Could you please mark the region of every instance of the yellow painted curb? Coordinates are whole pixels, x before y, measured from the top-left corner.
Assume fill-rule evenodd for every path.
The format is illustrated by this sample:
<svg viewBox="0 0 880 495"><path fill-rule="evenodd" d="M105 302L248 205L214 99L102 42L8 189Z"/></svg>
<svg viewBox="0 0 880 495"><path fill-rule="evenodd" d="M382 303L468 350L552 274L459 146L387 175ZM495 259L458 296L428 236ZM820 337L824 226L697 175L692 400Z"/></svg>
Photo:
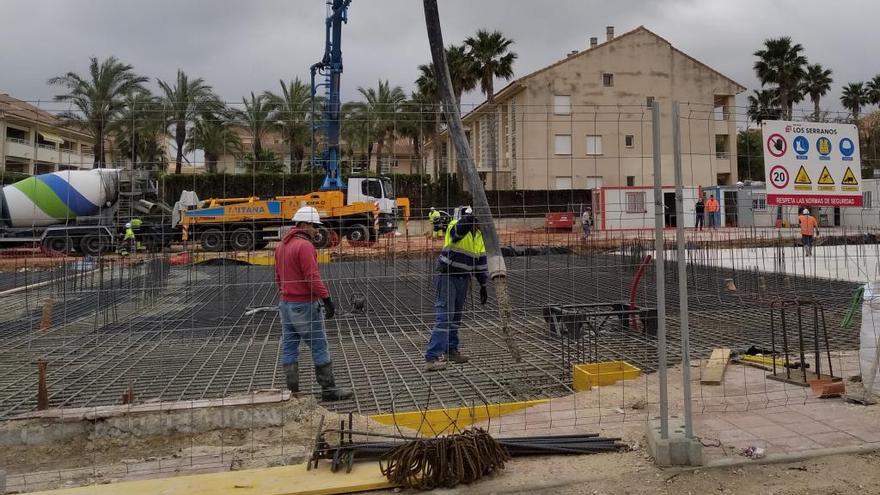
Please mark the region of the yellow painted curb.
<svg viewBox="0 0 880 495"><path fill-rule="evenodd" d="M549 402L547 399L482 405L468 407L400 412L393 414L382 414L370 416L370 418L380 423L392 426L396 424L419 432L424 435L438 436L455 432L456 428L460 429L481 421L502 416L522 409Z"/></svg>
<svg viewBox="0 0 880 495"><path fill-rule="evenodd" d="M182 495L330 495L382 489L392 486L382 474L378 462L356 463L348 475L343 471L331 473L328 461L323 461L323 466L307 472L305 464L261 469L246 470L107 484L32 493L31 495Z"/></svg>

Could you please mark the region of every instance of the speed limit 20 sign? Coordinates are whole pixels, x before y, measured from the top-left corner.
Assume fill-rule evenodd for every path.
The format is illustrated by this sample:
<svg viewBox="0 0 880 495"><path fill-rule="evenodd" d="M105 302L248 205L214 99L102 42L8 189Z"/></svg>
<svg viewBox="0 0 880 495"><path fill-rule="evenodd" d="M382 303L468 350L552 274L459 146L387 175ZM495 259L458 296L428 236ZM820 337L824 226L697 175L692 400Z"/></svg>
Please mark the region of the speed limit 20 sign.
<svg viewBox="0 0 880 495"><path fill-rule="evenodd" d="M782 189L786 188L790 180L790 176L786 168L780 165L776 165L770 169L769 176L769 181L772 186L778 189Z"/></svg>

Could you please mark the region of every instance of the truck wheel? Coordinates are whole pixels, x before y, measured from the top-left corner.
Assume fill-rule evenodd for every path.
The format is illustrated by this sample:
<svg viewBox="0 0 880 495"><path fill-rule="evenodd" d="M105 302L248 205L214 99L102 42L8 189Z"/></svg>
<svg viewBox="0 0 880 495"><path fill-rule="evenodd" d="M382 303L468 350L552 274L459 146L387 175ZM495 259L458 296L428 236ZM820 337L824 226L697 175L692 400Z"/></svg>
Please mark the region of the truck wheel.
<svg viewBox="0 0 880 495"><path fill-rule="evenodd" d="M207 251L219 252L224 250L225 246L225 240L222 232L218 229L209 229L202 232L200 236L200 241L203 249Z"/></svg>
<svg viewBox="0 0 880 495"><path fill-rule="evenodd" d="M95 257L100 255L104 250L106 246L105 238L99 234L86 234L80 239L78 249L85 256L90 256Z"/></svg>
<svg viewBox="0 0 880 495"><path fill-rule="evenodd" d="M356 224L347 228L346 236L349 241L352 242L360 243L368 240L370 235L369 229L364 225L360 224Z"/></svg>
<svg viewBox="0 0 880 495"><path fill-rule="evenodd" d="M255 244L255 235L251 229L245 227L241 227L234 230L230 235L229 244L230 248L235 251L253 251Z"/></svg>
<svg viewBox="0 0 880 495"><path fill-rule="evenodd" d="M49 237L44 240L42 247L49 255L65 254L69 254L70 250L67 237Z"/></svg>
<svg viewBox="0 0 880 495"><path fill-rule="evenodd" d="M329 230L324 227L318 227L312 241L316 248L325 248L329 245L330 239L330 234Z"/></svg>

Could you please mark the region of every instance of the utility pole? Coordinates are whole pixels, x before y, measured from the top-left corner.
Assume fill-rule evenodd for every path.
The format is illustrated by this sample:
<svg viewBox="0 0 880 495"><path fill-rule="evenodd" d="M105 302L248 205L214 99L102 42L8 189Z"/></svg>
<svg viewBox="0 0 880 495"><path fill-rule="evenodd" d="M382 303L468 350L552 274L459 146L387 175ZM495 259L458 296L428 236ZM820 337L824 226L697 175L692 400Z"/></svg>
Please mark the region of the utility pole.
<svg viewBox="0 0 880 495"><path fill-rule="evenodd" d="M506 282L506 267L500 248L500 244L494 222L485 192L475 167L472 154L466 138L458 107L452 91L451 78L446 59L438 8L436 0L424 0L425 21L442 107L447 119L449 134L455 147L459 166L474 202L473 207L486 244L489 274L495 286L505 343L515 361L520 362L522 358L518 347L514 341L509 322L511 313L509 295Z"/></svg>

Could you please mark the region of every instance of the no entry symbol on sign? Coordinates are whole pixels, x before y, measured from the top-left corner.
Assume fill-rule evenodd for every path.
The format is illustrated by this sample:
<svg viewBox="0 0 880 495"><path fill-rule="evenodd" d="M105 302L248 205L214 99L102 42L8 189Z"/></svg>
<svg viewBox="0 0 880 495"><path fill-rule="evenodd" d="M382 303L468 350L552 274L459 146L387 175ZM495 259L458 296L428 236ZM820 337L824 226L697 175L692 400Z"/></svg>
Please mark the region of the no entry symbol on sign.
<svg viewBox="0 0 880 495"><path fill-rule="evenodd" d="M782 157L787 151L787 143L784 137L781 134L775 133L770 135L768 139L766 144L768 150L771 155L777 158Z"/></svg>
<svg viewBox="0 0 880 495"><path fill-rule="evenodd" d="M790 178L788 171L783 167L779 165L773 166L770 171L770 181L773 186L778 189L783 189L788 185Z"/></svg>

